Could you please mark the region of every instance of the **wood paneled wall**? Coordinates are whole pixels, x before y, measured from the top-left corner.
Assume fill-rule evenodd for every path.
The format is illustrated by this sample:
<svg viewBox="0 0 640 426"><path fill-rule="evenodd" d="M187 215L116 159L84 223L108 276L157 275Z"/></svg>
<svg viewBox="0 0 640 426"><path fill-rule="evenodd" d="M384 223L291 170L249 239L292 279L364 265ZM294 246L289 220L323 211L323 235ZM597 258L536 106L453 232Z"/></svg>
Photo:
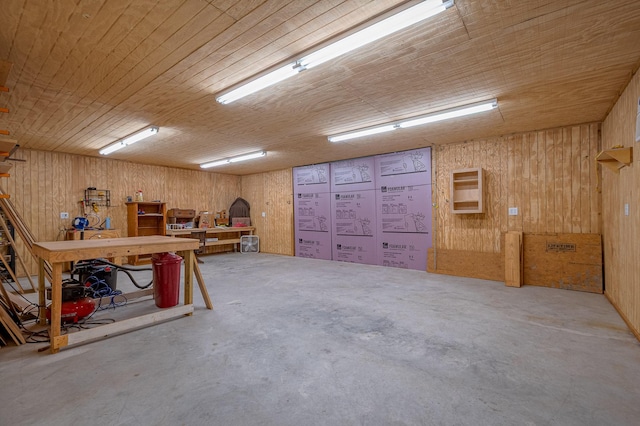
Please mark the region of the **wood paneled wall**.
<svg viewBox="0 0 640 426"><path fill-rule="evenodd" d="M601 233L600 173L594 159L600 148L600 124L594 123L434 147L433 188L436 206L434 217L434 246L441 249L497 253L501 252L501 234L511 230L532 233ZM279 171L242 176L242 195L251 205L252 222L257 228L256 232L261 238L261 251L281 254L294 255L291 169ZM486 181L485 202L485 214L454 215L450 212L449 197L450 170L478 166L484 168ZM518 207L518 216L508 216L508 207Z"/></svg>
<svg viewBox="0 0 640 426"><path fill-rule="evenodd" d="M433 188L436 206L434 217L434 246L441 249L497 253L501 252L501 234L508 231L566 233L601 233L601 202L599 190L600 174L594 159L600 148L600 125L595 123L434 147ZM281 171L242 176L242 195L251 205L252 222L257 228L256 232L261 238L261 251L281 254L294 255L291 168ZM485 214L451 215L449 201L449 179L451 170L479 166L484 168L486 181L485 202ZM508 216L508 207L518 207L518 216Z"/></svg>
<svg viewBox="0 0 640 426"><path fill-rule="evenodd" d="M234 199L241 196L241 177L206 172L139 164L115 160L21 149L14 156L26 162L15 162L10 177L2 180L1 185L11 196L11 200L39 242L64 239L64 229L72 227L72 219L81 214L80 202L87 187L111 190L111 208L100 207L99 214L102 220L108 215L111 219L111 226L120 230L123 237L127 235L127 227L125 199L139 189L143 191L145 201L160 200L166 202L168 208L177 208L216 211L229 208ZM29 255L21 248L20 255L29 260L28 267L33 275L37 270ZM69 212L70 219L60 220L60 212Z"/></svg>
<svg viewBox="0 0 640 426"><path fill-rule="evenodd" d="M252 223L256 228L256 233L260 238L260 252L288 255L294 255L293 200L292 168L278 171L243 176L241 181L243 198L250 202ZM261 216L264 211L265 217Z"/></svg>
<svg viewBox="0 0 640 426"><path fill-rule="evenodd" d="M600 124L588 124L434 147L433 188L436 206L434 217L434 245L436 249L460 250L493 253L501 252L501 234L508 231L580 233L601 233L600 173L594 159L600 147ZM16 162L11 177L4 182L4 188L9 192L16 207L39 240L63 239L62 230L71 226L71 220L59 220L59 212L68 211L71 218L81 214L78 201L82 199L84 189L91 186L111 190L112 208L99 214L112 217L112 227L118 227L126 236L126 218L125 197L141 189L146 200L163 200L171 207L215 211L228 208L236 197L241 196L251 203L252 221L261 240L261 252L294 255L292 170L288 169L239 177L212 173L131 163L122 161L20 149L16 156L27 161ZM480 166L486 170L485 214L451 215L449 201L449 178L451 169ZM518 207L518 216L508 216L508 207ZM35 265L30 263L31 274L35 271Z"/></svg>
<svg viewBox="0 0 640 426"><path fill-rule="evenodd" d="M501 252L501 234L511 230L532 233L601 233L601 202L599 190L599 172L594 159L600 148L600 124L587 124L568 127L513 135L434 147L433 188L436 206L433 219L435 249L459 250L494 253ZM449 184L451 170L481 166L485 171L485 214L451 214ZM518 216L508 216L508 207L518 207Z"/></svg>
<svg viewBox="0 0 640 426"><path fill-rule="evenodd" d="M604 259L605 265L605 293L635 334L640 340L640 244L638 240L640 235L640 143L635 143L636 125L636 117L638 113L638 100L640 96L640 72L637 72L603 123L603 148L611 148L615 146L633 147L634 161L630 167L624 167L617 173L604 169L602 173L603 223ZM624 204L629 204L629 216L624 216Z"/></svg>

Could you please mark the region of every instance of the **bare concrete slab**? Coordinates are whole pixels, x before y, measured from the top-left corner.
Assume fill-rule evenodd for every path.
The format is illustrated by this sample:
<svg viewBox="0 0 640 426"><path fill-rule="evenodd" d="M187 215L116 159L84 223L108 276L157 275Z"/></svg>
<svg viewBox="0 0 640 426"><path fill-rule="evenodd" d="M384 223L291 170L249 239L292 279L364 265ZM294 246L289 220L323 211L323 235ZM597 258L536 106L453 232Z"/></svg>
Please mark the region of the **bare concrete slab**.
<svg viewBox="0 0 640 426"><path fill-rule="evenodd" d="M196 287L194 315L51 354L36 352L42 344L0 349L0 425L10 425L426 425L637 425L640 418L640 345L603 295L536 287L510 288L498 282L429 274L424 272L261 254L229 254L203 257L202 270L216 310L207 311ZM99 319L123 315L119 309L99 313ZM134 304L127 309L153 309L152 301ZM127 287L127 276L119 275L119 288Z"/></svg>

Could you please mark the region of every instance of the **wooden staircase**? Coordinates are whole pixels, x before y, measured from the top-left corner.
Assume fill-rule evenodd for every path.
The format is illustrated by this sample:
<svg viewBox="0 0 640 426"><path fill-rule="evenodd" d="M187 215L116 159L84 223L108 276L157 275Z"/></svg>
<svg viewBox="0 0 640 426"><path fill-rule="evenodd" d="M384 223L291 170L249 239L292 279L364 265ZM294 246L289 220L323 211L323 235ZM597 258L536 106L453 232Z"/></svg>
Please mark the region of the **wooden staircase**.
<svg viewBox="0 0 640 426"><path fill-rule="evenodd" d="M8 130L0 129L0 177L10 177L9 171L13 165L6 161L17 148L18 146L17 141L12 139L5 138L2 136L7 136L11 133ZM0 107L0 113L8 113L10 109L6 108ZM0 85L0 92L9 92L8 88ZM8 194L3 194L2 197L4 198L8 198Z"/></svg>
<svg viewBox="0 0 640 426"><path fill-rule="evenodd" d="M4 282L0 282L0 332L0 346L7 344L8 339L18 345L27 343L20 327L20 315L26 307L20 299L5 288ZM34 241L33 236L15 209L9 198L9 194L0 188L0 207L4 213L4 217L9 220L18 234L23 240L28 250L33 254L32 248ZM9 130L0 129L0 178L8 178L13 164L7 161L18 148L17 141L4 137L10 135ZM18 252L16 243L9 230L5 219L0 217L0 227L5 245L12 247L16 258L24 271L33 291L37 291L35 284L32 280L28 270ZM17 288L13 288L19 293L25 293L14 271L4 255L0 252L0 261ZM4 81L0 81L0 94L9 92L8 88L3 86ZM9 109L0 106L0 114L9 113ZM50 281L51 266L46 264L44 269L48 271Z"/></svg>

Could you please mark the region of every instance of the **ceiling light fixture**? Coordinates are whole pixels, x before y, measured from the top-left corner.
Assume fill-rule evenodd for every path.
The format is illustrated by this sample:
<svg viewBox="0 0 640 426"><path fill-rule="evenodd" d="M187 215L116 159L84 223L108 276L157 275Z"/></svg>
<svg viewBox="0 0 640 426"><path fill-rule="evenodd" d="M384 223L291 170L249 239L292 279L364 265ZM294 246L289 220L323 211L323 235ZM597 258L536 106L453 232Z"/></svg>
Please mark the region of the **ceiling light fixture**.
<svg viewBox="0 0 640 426"><path fill-rule="evenodd" d="M314 67L408 27L435 15L453 6L455 0L423 0L418 3L414 2L408 3L413 5L397 9L379 17L377 21L369 22L357 27L338 40L331 41L312 51L302 55L294 61L258 75L246 83L237 86L216 96L218 103L227 104L286 79L300 72Z"/></svg>
<svg viewBox="0 0 640 426"><path fill-rule="evenodd" d="M160 128L156 126L151 126L139 132L133 134L125 138L107 146L99 151L99 154L104 155L108 155L124 147L135 143L141 140L151 136L157 134Z"/></svg>
<svg viewBox="0 0 640 426"><path fill-rule="evenodd" d="M397 129L406 128L469 115L491 110L497 108L498 104L497 99L489 100L448 109L435 112L375 126L334 135L328 137L329 142L341 142L347 140L390 131Z"/></svg>
<svg viewBox="0 0 640 426"><path fill-rule="evenodd" d="M273 71L265 74L247 83L221 95L216 98L217 101L222 104L227 104L279 82L296 74L301 70L295 62L288 64Z"/></svg>
<svg viewBox="0 0 640 426"><path fill-rule="evenodd" d="M427 0L398 12L392 12L392 15L382 20L367 26L343 38L302 57L298 62L303 69L309 69L349 52L401 30L444 11L453 5L453 0L448 1L444 3L440 0Z"/></svg>
<svg viewBox="0 0 640 426"><path fill-rule="evenodd" d="M367 128L343 134L331 136L327 139L332 142L340 142L345 140L367 136L392 131L398 128L398 126L394 124L388 124L390 125L385 125Z"/></svg>
<svg viewBox="0 0 640 426"><path fill-rule="evenodd" d="M202 168L209 168L227 164L258 158L266 156L267 152L265 151L260 151L252 153L224 159L211 162L204 163L199 166Z"/></svg>

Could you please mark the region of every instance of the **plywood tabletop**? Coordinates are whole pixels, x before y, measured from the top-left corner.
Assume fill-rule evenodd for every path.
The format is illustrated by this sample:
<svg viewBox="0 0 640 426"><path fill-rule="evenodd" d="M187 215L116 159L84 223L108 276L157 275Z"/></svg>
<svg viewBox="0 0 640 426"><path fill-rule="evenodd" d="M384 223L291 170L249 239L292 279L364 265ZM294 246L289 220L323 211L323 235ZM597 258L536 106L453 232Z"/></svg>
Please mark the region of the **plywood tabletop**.
<svg viewBox="0 0 640 426"><path fill-rule="evenodd" d="M64 262L92 258L126 256L140 254L175 251L194 250L198 248L199 241L190 239L179 239L162 236L147 236L145 237L115 238L42 242L36 242L33 247L34 253L41 258L50 262Z"/></svg>

